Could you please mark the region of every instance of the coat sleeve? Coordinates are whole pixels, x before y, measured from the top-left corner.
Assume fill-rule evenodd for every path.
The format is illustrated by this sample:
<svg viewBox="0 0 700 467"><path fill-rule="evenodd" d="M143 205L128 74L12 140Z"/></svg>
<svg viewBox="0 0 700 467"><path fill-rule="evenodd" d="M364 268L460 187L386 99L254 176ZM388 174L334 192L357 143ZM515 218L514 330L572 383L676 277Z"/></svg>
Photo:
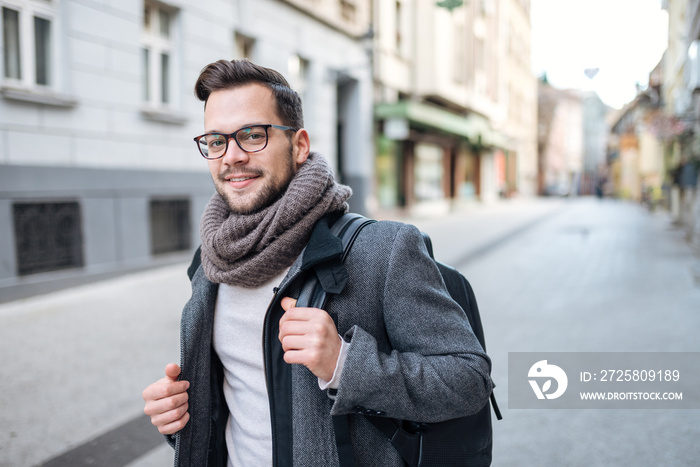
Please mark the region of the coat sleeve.
<svg viewBox="0 0 700 467"><path fill-rule="evenodd" d="M342 335L350 344L332 411L333 415L352 413L372 413L393 418L421 422L437 422L473 414L484 406L491 391L490 360L475 337L461 308L449 295L435 263L429 256L419 230L412 226L400 224L389 238L369 241L356 252L365 260L364 290L374 289L375 293L358 293L362 287L349 295L346 308L357 307L353 312L356 322Z"/></svg>

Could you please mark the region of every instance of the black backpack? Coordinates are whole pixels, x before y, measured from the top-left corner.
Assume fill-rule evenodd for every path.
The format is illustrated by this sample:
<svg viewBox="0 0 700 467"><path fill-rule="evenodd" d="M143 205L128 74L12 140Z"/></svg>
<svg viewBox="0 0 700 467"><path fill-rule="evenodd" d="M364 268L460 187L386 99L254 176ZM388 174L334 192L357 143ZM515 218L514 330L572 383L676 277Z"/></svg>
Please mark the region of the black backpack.
<svg viewBox="0 0 700 467"><path fill-rule="evenodd" d="M409 467L486 467L491 465L492 440L491 405L498 420L502 418L492 391L489 402L477 414L438 423L418 423L375 416L365 415L366 419L387 437ZM482 325L474 292L466 278L455 269L435 261L451 296L463 309L474 333L481 345L486 350ZM376 221L368 219L358 214L349 213L344 215L332 225L331 232L342 240L343 248L342 262L346 258L354 241L363 227ZM350 440L347 415L335 416L333 422L341 467L352 467L354 462ZM316 275L311 274L304 284L297 305L324 308L328 296L320 285ZM423 232L423 237L430 256L434 259L431 239Z"/></svg>

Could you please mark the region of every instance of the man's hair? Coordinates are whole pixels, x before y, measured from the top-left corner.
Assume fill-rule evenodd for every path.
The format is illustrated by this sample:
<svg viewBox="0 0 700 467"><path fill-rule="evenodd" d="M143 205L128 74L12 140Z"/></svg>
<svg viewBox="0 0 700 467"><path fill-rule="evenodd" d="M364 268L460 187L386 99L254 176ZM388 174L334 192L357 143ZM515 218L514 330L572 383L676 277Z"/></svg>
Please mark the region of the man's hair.
<svg viewBox="0 0 700 467"><path fill-rule="evenodd" d="M303 128L303 116L302 105L300 97L290 86L284 76L275 70L257 65L247 60L220 60L210 64L203 68L195 85L194 91L197 98L206 104L211 93L215 91L234 88L255 83L265 86L271 90L277 105L277 113L284 125L298 129Z"/></svg>

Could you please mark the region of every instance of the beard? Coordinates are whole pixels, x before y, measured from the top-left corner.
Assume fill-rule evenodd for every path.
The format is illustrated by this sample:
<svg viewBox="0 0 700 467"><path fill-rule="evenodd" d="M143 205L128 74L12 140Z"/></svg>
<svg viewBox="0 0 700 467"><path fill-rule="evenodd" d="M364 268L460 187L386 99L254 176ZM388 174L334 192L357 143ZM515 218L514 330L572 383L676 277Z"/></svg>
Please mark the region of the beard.
<svg viewBox="0 0 700 467"><path fill-rule="evenodd" d="M281 172L272 177L269 172L267 178L259 188L255 192L244 195L239 195L227 191L226 188L227 181L225 179L227 172L222 173L218 177L218 182L215 182L215 188L219 194L226 203L232 213L239 215L248 215L256 213L272 204L284 195L289 184L296 174L296 167L293 157L293 150L290 144L286 160L288 162L280 168ZM266 174L263 169L249 168L246 173L257 175L261 177Z"/></svg>

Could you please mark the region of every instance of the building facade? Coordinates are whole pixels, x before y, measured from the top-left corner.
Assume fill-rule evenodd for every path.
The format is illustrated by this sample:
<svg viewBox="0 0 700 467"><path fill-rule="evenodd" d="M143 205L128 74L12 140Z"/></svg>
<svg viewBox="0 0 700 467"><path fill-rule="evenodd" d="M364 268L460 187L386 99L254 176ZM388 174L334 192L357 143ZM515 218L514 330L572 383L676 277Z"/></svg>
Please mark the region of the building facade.
<svg viewBox="0 0 700 467"><path fill-rule="evenodd" d="M377 174L377 205L381 208L407 208L420 211L441 212L453 205L474 200L489 201L519 191L532 193L536 168L536 81L531 76L529 58L529 1L426 2L413 0L399 0L388 2L373 2L376 33L373 53L374 61Z"/></svg>
<svg viewBox="0 0 700 467"><path fill-rule="evenodd" d="M538 114L538 192L543 195L565 196L578 194L583 171L584 145L584 118L582 97L576 91L556 89L547 82L545 77L539 84L538 103L539 107Z"/></svg>
<svg viewBox="0 0 700 467"><path fill-rule="evenodd" d="M315 150L325 155L343 182L354 187L353 210L364 212L372 181L371 65L363 37L370 28L370 1L186 0L127 0L116 2L89 0L0 0L2 43L0 73L0 300L9 300L33 290L46 290L104 275L186 258L199 242L199 218L214 189L204 160L199 155L191 138L203 132L202 105L193 95L193 85L202 67L217 59L245 58L283 72L304 100L306 122Z"/></svg>
<svg viewBox="0 0 700 467"><path fill-rule="evenodd" d="M510 171L506 176L508 192L526 196L536 196L537 192L538 143L537 139L538 117L538 88L537 79L531 71L531 41L530 2L522 0L511 0L503 2L505 9L505 20L500 29L505 50L500 56L504 62L503 77L506 81L506 116L495 123L495 127L505 134L511 144L507 154L511 163L506 164Z"/></svg>
<svg viewBox="0 0 700 467"><path fill-rule="evenodd" d="M700 92L700 9L700 0L664 0L663 7L668 11L669 21L669 39L665 59L663 82L663 88L665 119L663 144L665 165L669 174L666 182L669 187L670 207L676 223L684 228L686 236L691 243L695 257L694 275L700 284L700 191L698 187L700 180Z"/></svg>
<svg viewBox="0 0 700 467"><path fill-rule="evenodd" d="M611 109L604 103L596 93L590 92L582 95L582 104L584 132L583 137L583 169L580 186L580 194L587 195L595 195L597 186L602 189L605 182L606 172L606 157L610 130L607 124L607 117Z"/></svg>

